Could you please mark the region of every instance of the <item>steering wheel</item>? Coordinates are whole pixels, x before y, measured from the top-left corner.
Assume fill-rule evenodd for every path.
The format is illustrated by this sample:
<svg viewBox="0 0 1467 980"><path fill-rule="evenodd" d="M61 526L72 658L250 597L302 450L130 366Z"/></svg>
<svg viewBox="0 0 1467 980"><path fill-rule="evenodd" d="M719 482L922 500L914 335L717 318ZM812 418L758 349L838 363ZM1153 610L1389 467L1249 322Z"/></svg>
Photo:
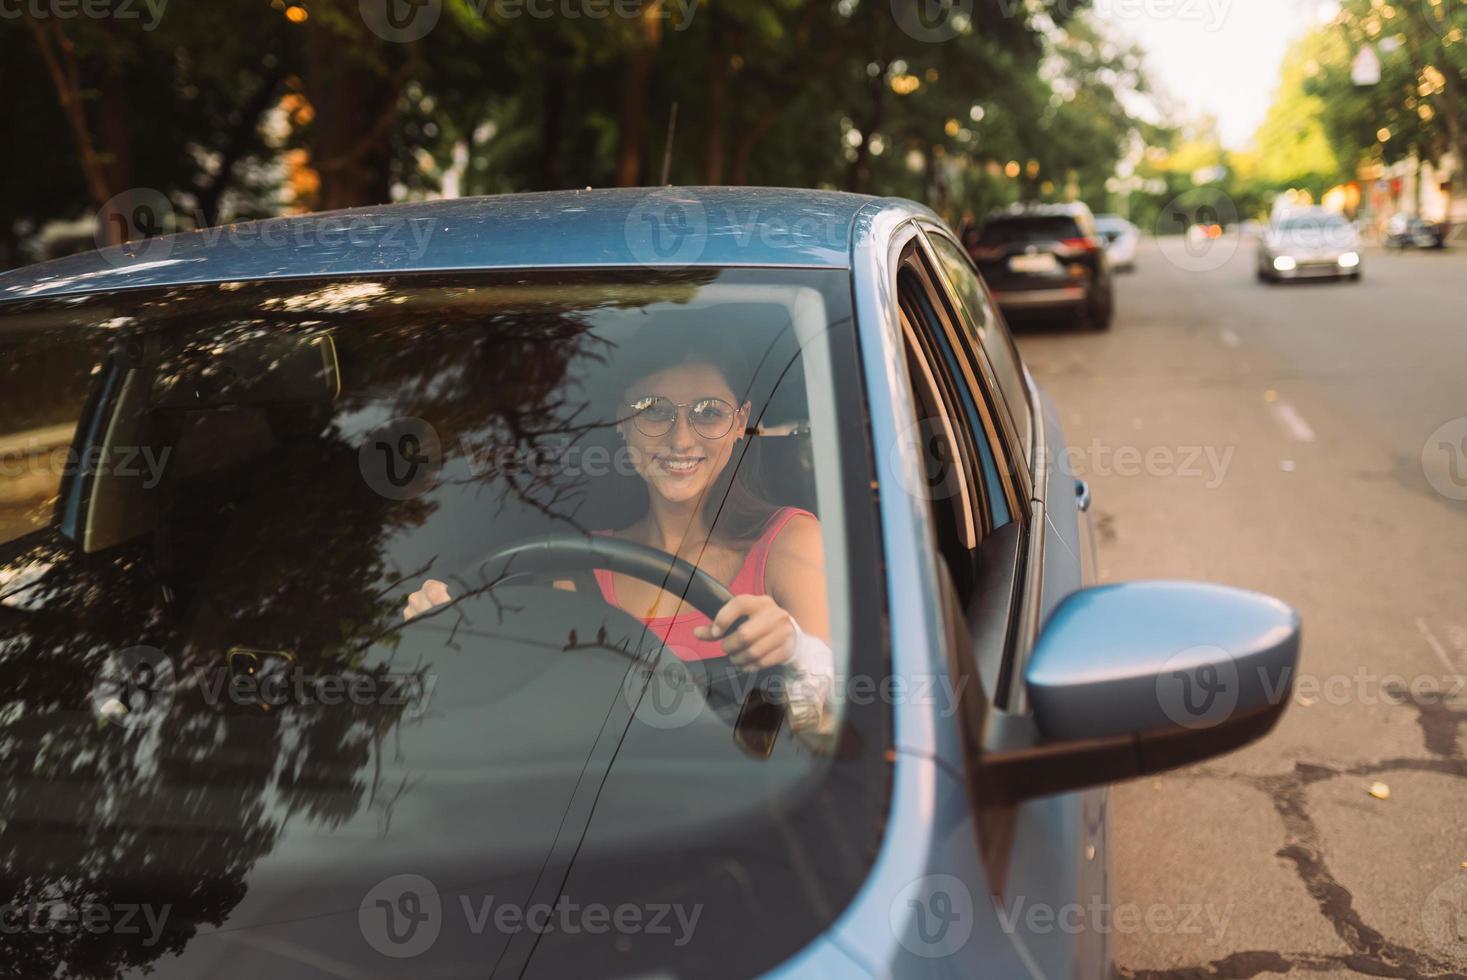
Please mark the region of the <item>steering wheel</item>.
<svg viewBox="0 0 1467 980"><path fill-rule="evenodd" d="M706 572L688 562L653 547L607 536L558 533L540 536L498 549L479 562L479 576L490 588L505 581L527 575L552 575L569 576L595 569L603 569L632 576L678 596L712 620L734 594ZM784 674L783 667L765 668L753 673L736 666L725 656L681 662L701 689L736 709L743 704L743 694L762 685L766 678ZM746 621L742 617L730 626L730 634ZM745 683L752 673L755 685Z"/></svg>

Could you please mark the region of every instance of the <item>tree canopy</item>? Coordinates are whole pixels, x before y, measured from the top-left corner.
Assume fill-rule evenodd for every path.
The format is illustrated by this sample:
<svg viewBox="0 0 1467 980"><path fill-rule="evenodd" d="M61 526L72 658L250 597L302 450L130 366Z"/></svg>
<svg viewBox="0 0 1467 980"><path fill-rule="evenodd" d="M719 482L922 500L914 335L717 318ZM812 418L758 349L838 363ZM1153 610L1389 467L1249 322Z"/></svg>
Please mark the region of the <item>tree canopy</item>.
<svg viewBox="0 0 1467 980"><path fill-rule="evenodd" d="M0 107L0 128L18 152L0 178L0 266L21 262L19 244L50 220L98 217L101 238L112 240L283 212L335 208L441 193L470 194L571 187L650 184L671 183L811 186L910 196L955 213L1023 198L1099 196L1142 125L1132 109L1146 87L1140 52L1109 39L1081 5L1042 8L1015 0L945 0L937 4L846 0L569 0L557 6L516 0L419 0L407 23L371 16L372 3L359 0L221 0L215 4L164 5L155 19L26 17L0 21L0 83L27 96Z"/></svg>

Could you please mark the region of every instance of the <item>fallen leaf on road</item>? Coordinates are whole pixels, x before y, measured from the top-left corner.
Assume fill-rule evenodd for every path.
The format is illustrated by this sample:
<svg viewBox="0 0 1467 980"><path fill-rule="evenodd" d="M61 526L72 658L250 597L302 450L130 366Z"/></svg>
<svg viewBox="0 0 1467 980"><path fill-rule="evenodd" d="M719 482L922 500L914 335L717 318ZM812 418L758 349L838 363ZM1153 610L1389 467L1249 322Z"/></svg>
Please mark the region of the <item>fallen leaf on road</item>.
<svg viewBox="0 0 1467 980"><path fill-rule="evenodd" d="M1377 799L1386 800L1390 799L1390 790L1388 785L1382 782L1376 782L1371 785L1368 791L1371 796Z"/></svg>

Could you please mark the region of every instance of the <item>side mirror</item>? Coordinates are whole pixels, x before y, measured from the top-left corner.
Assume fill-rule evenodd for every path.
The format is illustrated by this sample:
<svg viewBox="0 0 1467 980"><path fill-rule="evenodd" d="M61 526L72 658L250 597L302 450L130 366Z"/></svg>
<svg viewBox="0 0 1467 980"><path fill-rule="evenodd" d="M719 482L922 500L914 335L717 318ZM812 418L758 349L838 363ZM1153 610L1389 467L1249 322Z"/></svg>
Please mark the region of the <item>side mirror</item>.
<svg viewBox="0 0 1467 980"><path fill-rule="evenodd" d="M1293 609L1272 597L1222 586L1175 582L1142 582L1085 589L1068 596L1049 617L1029 660L1024 677L1032 716L990 714L982 752L987 791L1009 802L1146 775L1220 755L1259 738L1273 727L1287 705L1298 657L1301 622Z"/></svg>

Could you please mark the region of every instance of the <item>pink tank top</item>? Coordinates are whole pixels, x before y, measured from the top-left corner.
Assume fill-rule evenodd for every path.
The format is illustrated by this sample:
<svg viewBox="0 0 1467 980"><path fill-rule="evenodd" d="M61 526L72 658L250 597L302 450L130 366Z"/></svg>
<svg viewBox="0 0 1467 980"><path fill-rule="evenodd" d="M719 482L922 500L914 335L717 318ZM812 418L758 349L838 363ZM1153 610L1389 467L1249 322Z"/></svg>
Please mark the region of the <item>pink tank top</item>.
<svg viewBox="0 0 1467 980"><path fill-rule="evenodd" d="M674 616L661 616L643 619L649 630L663 639L670 651L683 660L701 660L724 656L720 641L703 641L694 637L693 629L710 622L709 616L689 607L684 607ZM776 511L750 549L729 587L732 594L766 594L765 575L768 557L775 538L793 517L802 515L815 518L809 511L793 507L785 507ZM594 569L596 579L606 602L620 607L615 594L613 573L604 569ZM611 532L599 531L594 533L607 535Z"/></svg>

